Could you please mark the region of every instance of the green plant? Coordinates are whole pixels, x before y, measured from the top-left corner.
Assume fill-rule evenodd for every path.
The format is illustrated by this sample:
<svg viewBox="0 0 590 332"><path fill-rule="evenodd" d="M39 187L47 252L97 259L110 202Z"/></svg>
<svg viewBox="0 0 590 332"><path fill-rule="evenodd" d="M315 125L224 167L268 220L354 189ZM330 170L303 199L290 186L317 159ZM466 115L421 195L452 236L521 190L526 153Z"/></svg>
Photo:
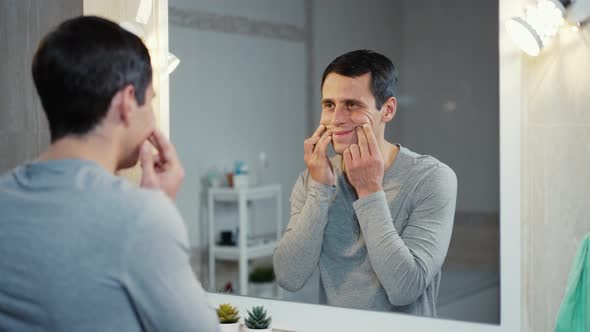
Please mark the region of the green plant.
<svg viewBox="0 0 590 332"><path fill-rule="evenodd" d="M240 318L239 313L239 312L236 307L228 303L224 304L222 304L216 309L219 320L221 324L230 324L238 322Z"/></svg>
<svg viewBox="0 0 590 332"><path fill-rule="evenodd" d="M273 282L275 279L274 271L272 265L267 265L269 266L261 266L254 268L252 272L249 274L249 278L250 282L257 283Z"/></svg>
<svg viewBox="0 0 590 332"><path fill-rule="evenodd" d="M245 323L248 328L253 329L265 329L269 327L271 322L271 318L269 315L267 318L267 314L263 306L254 306L250 312L248 309L248 318L245 319Z"/></svg>

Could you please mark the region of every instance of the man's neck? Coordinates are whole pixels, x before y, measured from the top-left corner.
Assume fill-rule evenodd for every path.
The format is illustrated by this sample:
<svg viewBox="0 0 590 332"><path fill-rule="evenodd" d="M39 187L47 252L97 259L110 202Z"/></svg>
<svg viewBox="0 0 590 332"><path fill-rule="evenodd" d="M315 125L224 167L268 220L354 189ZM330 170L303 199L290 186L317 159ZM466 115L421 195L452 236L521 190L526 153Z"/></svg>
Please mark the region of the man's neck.
<svg viewBox="0 0 590 332"><path fill-rule="evenodd" d="M83 137L68 136L60 139L54 142L39 156L38 160L41 161L65 159L81 159L95 162L110 172L115 173L117 166L116 150L112 142L104 137L89 134Z"/></svg>
<svg viewBox="0 0 590 332"><path fill-rule="evenodd" d="M399 152L400 148L396 145L389 142L385 140L383 140L381 146L381 152L383 157L384 163L384 170L386 170L391 166L392 166Z"/></svg>

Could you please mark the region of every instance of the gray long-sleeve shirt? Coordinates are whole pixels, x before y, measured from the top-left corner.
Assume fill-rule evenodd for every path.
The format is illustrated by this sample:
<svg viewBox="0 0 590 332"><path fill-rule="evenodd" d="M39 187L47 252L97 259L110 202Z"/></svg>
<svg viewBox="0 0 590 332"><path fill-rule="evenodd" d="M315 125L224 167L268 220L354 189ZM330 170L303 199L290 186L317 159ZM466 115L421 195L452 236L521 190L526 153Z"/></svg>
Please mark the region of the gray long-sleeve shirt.
<svg viewBox="0 0 590 332"><path fill-rule="evenodd" d="M162 192L138 188L124 180L109 173L93 162L80 160L56 160L23 165L0 177L0 331L218 331L217 317L189 264L187 235L184 224L175 206Z"/></svg>
<svg viewBox="0 0 590 332"><path fill-rule="evenodd" d="M273 259L278 283L287 290L296 291L302 288L315 270L319 267L321 301L328 304L363 309L403 312L426 316L436 316L436 305L441 269L450 242L456 202L457 182L456 175L449 167L432 157L419 155L401 146L393 165L384 171L383 190L358 200L355 190L347 181L341 169L341 156L331 158L337 180L336 187L328 186L314 181L306 169L298 179L291 194L291 217L283 236L275 251Z"/></svg>

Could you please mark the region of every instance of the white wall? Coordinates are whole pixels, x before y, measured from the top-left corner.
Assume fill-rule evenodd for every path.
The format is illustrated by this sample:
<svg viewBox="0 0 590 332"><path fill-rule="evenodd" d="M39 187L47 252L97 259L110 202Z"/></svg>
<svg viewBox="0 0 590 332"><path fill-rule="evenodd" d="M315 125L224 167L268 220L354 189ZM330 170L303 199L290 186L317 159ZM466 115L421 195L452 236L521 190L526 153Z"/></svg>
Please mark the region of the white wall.
<svg viewBox="0 0 590 332"><path fill-rule="evenodd" d="M522 89L523 93L522 128L522 218L523 320L523 330L529 332L548 332L554 330L558 311L564 295L568 276L576 252L580 246L581 240L590 230L588 217L590 178L588 167L590 163L590 114L588 110L590 78L590 26L584 26L577 34L564 27L551 46L536 58L520 54L510 55L523 57Z"/></svg>
<svg viewBox="0 0 590 332"><path fill-rule="evenodd" d="M238 16L268 22L291 24L302 27L304 23L304 4L303 0L169 0L169 6L179 8L201 10L222 15Z"/></svg>
<svg viewBox="0 0 590 332"><path fill-rule="evenodd" d="M403 29L401 17L403 17L403 1L375 0L360 1L356 0L340 0L336 6L332 1L314 0L313 5L313 62L314 66L313 75L313 100L316 106L313 118L313 128L318 127L321 113L321 76L328 64L338 56L350 51L358 49L370 49L386 55L399 67L401 63ZM395 123L390 124L396 133L396 137L401 137L402 127Z"/></svg>
<svg viewBox="0 0 590 332"><path fill-rule="evenodd" d="M397 119L403 130L400 142L419 153L432 155L451 166L458 175L458 188L457 211L482 212L499 212L499 116L498 59L498 3L493 1L450 0L444 1L409 1L404 1L400 75L401 93L407 102L400 103Z"/></svg>
<svg viewBox="0 0 590 332"><path fill-rule="evenodd" d="M205 245L206 235L205 187L200 183L209 168L232 169L235 160L245 160L252 170L257 164L259 152L266 152L270 167L265 174L264 183L282 183L285 220L288 213L288 196L298 174L303 170L302 145L305 134L305 54L303 42L268 38L239 34L206 31L170 24L170 50L181 59L181 64L170 78L170 116L172 139L178 149L188 174L178 198L178 206L188 225L191 246ZM170 1L170 6L177 8L199 10L222 15L238 16L271 22L302 25L303 15L303 1L277 1L249 1L247 6L241 1ZM217 208L220 229L234 229L237 225L237 207L228 205ZM272 205L261 203L255 211L254 216L260 219L273 215ZM260 233L272 232L274 228L274 217L257 224L256 231Z"/></svg>

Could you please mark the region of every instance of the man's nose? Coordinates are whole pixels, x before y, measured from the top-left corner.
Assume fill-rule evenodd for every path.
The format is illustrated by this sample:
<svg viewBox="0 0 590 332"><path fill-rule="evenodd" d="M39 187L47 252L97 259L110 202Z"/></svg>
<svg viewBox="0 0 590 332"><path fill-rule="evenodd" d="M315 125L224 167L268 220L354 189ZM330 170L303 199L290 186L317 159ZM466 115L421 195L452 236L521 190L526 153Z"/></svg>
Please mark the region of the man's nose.
<svg viewBox="0 0 590 332"><path fill-rule="evenodd" d="M348 117L347 110L343 107L339 106L335 106L335 107L332 119L332 124L335 125L339 125L345 123L347 120L347 115Z"/></svg>

